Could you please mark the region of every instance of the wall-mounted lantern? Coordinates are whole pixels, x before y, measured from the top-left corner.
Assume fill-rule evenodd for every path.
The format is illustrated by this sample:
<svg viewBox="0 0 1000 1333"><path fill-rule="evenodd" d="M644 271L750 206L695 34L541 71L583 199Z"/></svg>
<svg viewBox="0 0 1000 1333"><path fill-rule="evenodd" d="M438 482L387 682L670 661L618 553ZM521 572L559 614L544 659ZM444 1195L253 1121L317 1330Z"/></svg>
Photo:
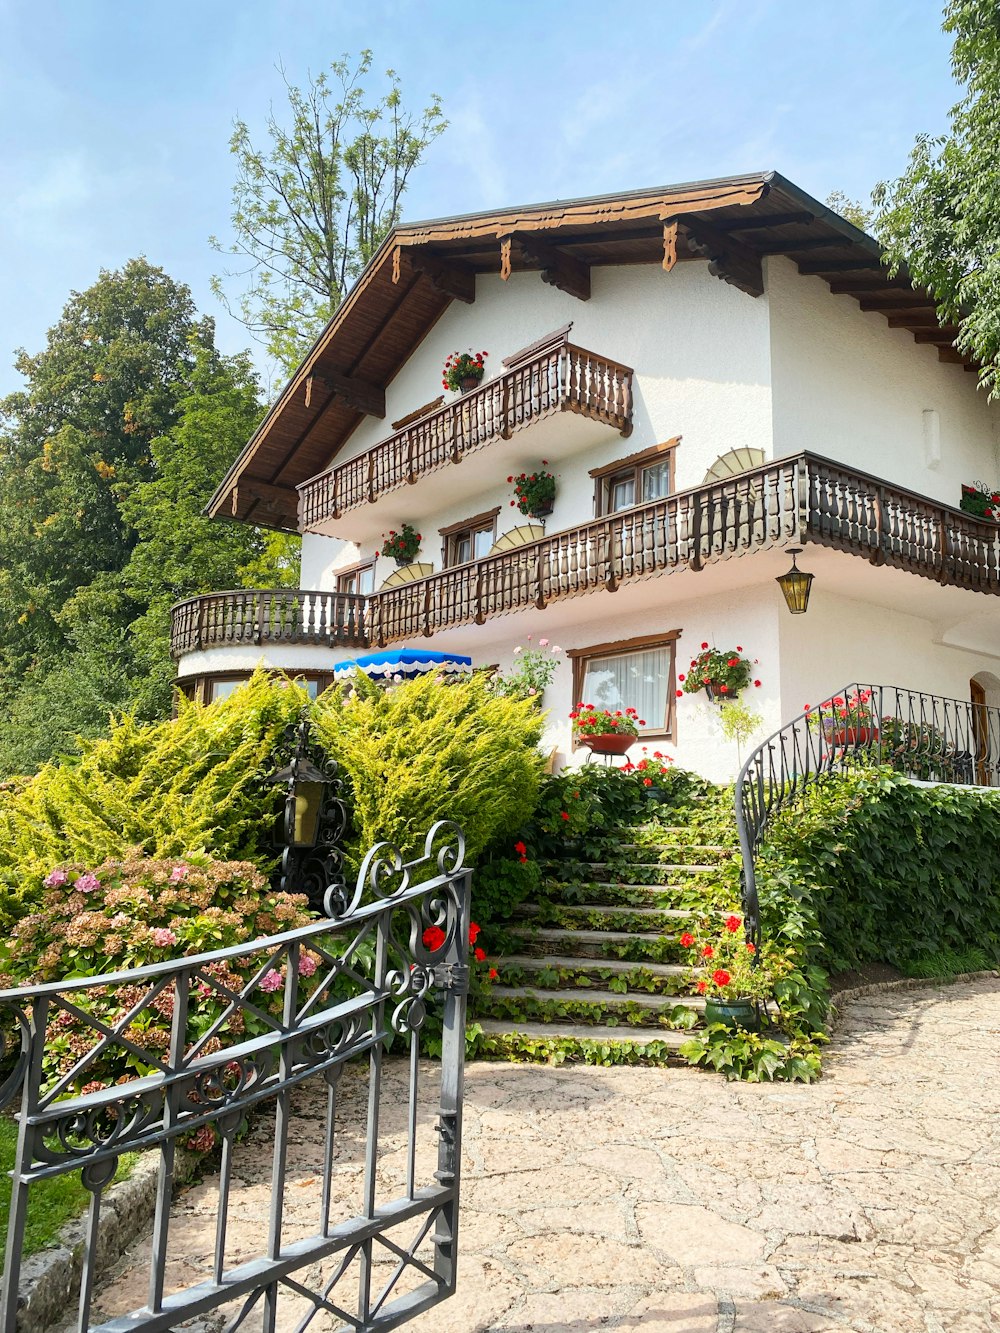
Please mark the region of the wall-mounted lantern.
<svg viewBox="0 0 1000 1333"><path fill-rule="evenodd" d="M776 581L780 587L789 611L793 614L802 614L807 611L812 583L814 578L814 574L798 570L795 557L803 552L800 547L788 551L792 558L792 568L782 576L777 577Z"/></svg>
<svg viewBox="0 0 1000 1333"><path fill-rule="evenodd" d="M289 754L288 761L270 776L269 783L285 789L283 808L278 823L276 842L283 849L277 888L282 892L306 894L314 910L323 911L327 890L344 891L342 841L347 825L346 807L341 797L341 784L336 763L326 760L313 740L308 718L304 712L298 723L285 729L278 755Z"/></svg>

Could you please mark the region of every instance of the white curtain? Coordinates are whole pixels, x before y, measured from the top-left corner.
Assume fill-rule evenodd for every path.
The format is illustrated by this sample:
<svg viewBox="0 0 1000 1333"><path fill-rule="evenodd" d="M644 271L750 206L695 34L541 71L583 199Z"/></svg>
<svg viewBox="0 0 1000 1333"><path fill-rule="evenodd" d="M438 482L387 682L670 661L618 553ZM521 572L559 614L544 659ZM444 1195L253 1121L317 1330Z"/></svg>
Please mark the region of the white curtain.
<svg viewBox="0 0 1000 1333"><path fill-rule="evenodd" d="M589 659L585 672L581 702L593 703L599 708L624 711L628 707L634 707L649 729L662 727L666 723L671 652L668 646L612 657Z"/></svg>

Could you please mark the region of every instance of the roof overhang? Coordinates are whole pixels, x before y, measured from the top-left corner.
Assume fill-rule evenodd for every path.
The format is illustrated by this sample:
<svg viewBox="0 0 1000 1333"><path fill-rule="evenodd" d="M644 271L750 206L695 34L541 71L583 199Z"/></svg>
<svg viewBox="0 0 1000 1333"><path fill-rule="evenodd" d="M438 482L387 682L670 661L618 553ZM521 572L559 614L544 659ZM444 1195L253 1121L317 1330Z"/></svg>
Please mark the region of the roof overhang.
<svg viewBox="0 0 1000 1333"><path fill-rule="evenodd" d="M659 262L667 269L683 259L706 258L714 274L755 296L762 292L761 260L771 254L795 258L801 272L826 278L834 291L855 295L864 309L882 310L893 326L911 328L917 340L936 343L943 360L962 360L951 344L958 330L938 328L933 299L914 290L905 271L890 277L874 240L774 171L613 195L508 209L399 226L387 237L217 489L206 512L286 530L297 530L297 486L326 467L366 415L385 416L385 389L452 300L474 301L476 274L536 270L545 281L584 300L589 297L591 267Z"/></svg>

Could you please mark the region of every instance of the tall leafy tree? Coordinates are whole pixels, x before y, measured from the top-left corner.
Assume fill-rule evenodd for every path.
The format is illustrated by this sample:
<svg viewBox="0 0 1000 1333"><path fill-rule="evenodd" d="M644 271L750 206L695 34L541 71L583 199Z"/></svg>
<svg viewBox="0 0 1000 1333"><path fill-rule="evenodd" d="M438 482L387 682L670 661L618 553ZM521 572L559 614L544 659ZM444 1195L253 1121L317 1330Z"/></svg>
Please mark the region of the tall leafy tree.
<svg viewBox="0 0 1000 1333"><path fill-rule="evenodd" d="M138 672L132 702L142 715L155 716L169 706L174 670L169 654L170 606L179 598L236 587L294 585L297 578L299 538L265 531L246 524L209 520L202 511L225 469L256 427L261 415L257 381L247 353L223 358L206 339L193 340L194 364L187 391L178 403L179 419L175 429L151 442L151 455L156 475L136 487L122 504L123 516L138 538L120 579L122 591L141 611L128 628Z"/></svg>
<svg viewBox="0 0 1000 1333"><path fill-rule="evenodd" d="M227 251L213 236L214 248L238 257L243 266L214 280L214 290L231 310L224 279L248 279L248 286L235 302L234 313L288 371L293 369L343 298L345 292L399 218L401 201L411 173L431 143L447 126L436 94L419 115L404 110L399 75L387 69L388 91L378 96L364 87L372 67L372 51L363 50L354 65L346 54L301 89L285 81L288 100L286 124L272 110L267 121L268 146L255 147L246 122L236 119L230 145L237 167L232 219L235 240Z"/></svg>
<svg viewBox="0 0 1000 1333"><path fill-rule="evenodd" d="M154 476L151 442L174 428L178 415L178 386L190 376L195 360L189 343L199 324L189 291L143 259L135 259L118 272L104 272L89 290L71 296L43 351L32 357L22 351L16 364L26 380L25 388L0 402L0 602L7 614L0 618L0 696L28 670L51 664L70 645L62 612L77 590L125 567L136 537L120 507L136 486Z"/></svg>
<svg viewBox="0 0 1000 1333"><path fill-rule="evenodd" d="M222 358L215 349L212 321L199 319L187 288L140 258L71 297L40 354L18 356L26 387L0 402L0 775L28 769L70 745L75 734L94 735L106 728L109 710L133 705L145 716L162 715L170 707L169 606L177 597L212 588L288 580L292 542L242 525L210 524L200 510L260 417L261 407L247 357Z"/></svg>
<svg viewBox="0 0 1000 1333"><path fill-rule="evenodd" d="M880 184L872 195L879 212L875 226L894 270L905 261L916 282L933 292L942 322L960 322L959 348L982 362L981 383L996 395L1000 365L1000 247L997 224L1000 213L1000 7L992 0L949 0L944 10L944 29L953 36L951 67L964 94L950 111L948 134L937 137L922 133L917 139L906 170L898 180Z"/></svg>

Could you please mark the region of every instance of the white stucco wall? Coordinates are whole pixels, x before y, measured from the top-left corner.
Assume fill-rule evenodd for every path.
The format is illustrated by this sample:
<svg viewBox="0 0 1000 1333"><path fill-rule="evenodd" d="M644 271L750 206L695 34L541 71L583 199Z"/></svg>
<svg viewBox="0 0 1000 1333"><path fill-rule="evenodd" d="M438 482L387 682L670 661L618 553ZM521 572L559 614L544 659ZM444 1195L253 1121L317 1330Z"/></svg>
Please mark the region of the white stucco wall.
<svg viewBox="0 0 1000 1333"><path fill-rule="evenodd" d="M679 489L698 484L717 457L732 448L749 445L771 454L770 349L767 296L754 299L711 276L703 263L682 263L667 275L659 265L592 269L592 299L585 303L542 283L537 273L514 274L507 283L495 275L479 276L475 304L453 303L386 389L386 420L370 418L361 423L337 457L340 463L372 447L391 434L390 424L441 393L441 369L449 352L468 349L488 351L487 380L502 373L501 359L570 321L572 342L634 368L634 429L628 440L569 413L490 445L488 477L469 466L442 469L395 493L384 527L404 522L422 490L438 499L432 517L420 519L428 541L420 558L441 565L437 529L500 504L499 532L526 521L511 505L507 475L540 465L546 433L558 430L561 439L576 437L571 457L551 466L559 481L555 511L546 525L553 531L592 519L594 484L587 471L679 434L684 437L676 455L676 484ZM358 560L357 548L307 534L302 546L303 587L330 588L335 571ZM378 564L376 586L394 567L389 561Z"/></svg>
<svg viewBox="0 0 1000 1333"><path fill-rule="evenodd" d="M790 259L768 259L765 275L771 314L770 325L774 448L776 458L805 449L844 462L957 508L962 484L981 480L990 486L1000 483L997 410L976 387L976 377L959 365L939 362L935 347L916 344L908 329L890 329L882 313L862 312L854 297L833 294L821 278L801 276ZM934 461L934 434L939 436L940 461Z"/></svg>
<svg viewBox="0 0 1000 1333"><path fill-rule="evenodd" d="M592 298L585 303L541 282L537 273L515 273L506 283L496 275L479 275L474 305L453 302L386 389L386 421L366 418L337 457L340 462L376 444L390 433L388 423L441 394L441 370L448 353L469 349L488 352L487 379L502 374L501 359L572 320L571 342L630 366L636 371L634 432L621 452L633 452L683 431L684 443L678 458L678 486L696 484L721 450L741 444L770 448L769 350L767 296L755 299L710 276L704 263L681 263L669 275L658 265L592 269ZM621 443L613 434L602 462L612 460Z"/></svg>
<svg viewBox="0 0 1000 1333"><path fill-rule="evenodd" d="M858 598L831 594L817 579L807 614L780 618L780 684L785 722L802 712L805 704L815 705L845 685L856 681L897 686L967 701L970 697L969 680L982 672L992 680L1000 665L998 658L938 643L938 628L929 620L863 601L863 580L858 580Z"/></svg>

